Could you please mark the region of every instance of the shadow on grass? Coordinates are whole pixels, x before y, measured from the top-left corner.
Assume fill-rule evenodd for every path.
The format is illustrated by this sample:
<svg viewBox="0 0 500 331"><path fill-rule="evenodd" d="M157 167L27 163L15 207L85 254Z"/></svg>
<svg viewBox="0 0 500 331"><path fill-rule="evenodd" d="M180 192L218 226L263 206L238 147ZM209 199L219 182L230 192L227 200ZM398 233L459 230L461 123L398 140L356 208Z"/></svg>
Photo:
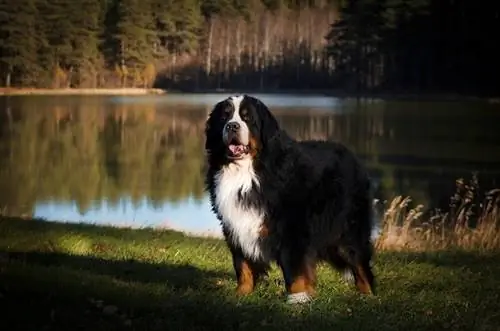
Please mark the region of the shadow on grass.
<svg viewBox="0 0 500 331"><path fill-rule="evenodd" d="M338 278L332 276L330 270L322 273L323 281L318 291L318 297L312 304L295 307L285 305L281 287L270 282L265 284L249 297L241 299L234 296L234 277L229 269L221 267L216 270L208 262L205 267L189 263L189 256L180 262L174 259L158 263L136 256L137 260L119 260L120 250L113 254L113 260L87 255L78 255L33 250L32 246L12 248L7 239L0 246L0 309L3 325L14 325L15 330L306 330L435 330L446 329L469 330L493 330L500 322L497 306L498 294L494 297L492 289L499 284L494 274L498 269L495 256L466 253L426 254L381 252L377 265L379 280L379 296L365 297L338 284ZM27 241L31 240L27 230L37 234L37 228L43 228L46 236L54 237L54 228L63 235L68 232L102 234L104 228L30 223L24 220L25 224L10 224L2 235L4 239L11 235L17 240L24 234ZM118 229L113 231L113 235L149 242L156 233Z"/></svg>
<svg viewBox="0 0 500 331"><path fill-rule="evenodd" d="M88 272L99 275L109 276L116 280L131 282L150 283L159 282L174 289L183 290L201 283L206 287L207 283L214 284L216 279L232 277L227 273L208 270L201 270L188 264L179 265L155 264L143 263L132 259L124 260L111 260L84 256L70 255L59 253L23 252L0 252L0 254L10 260L16 261L33 266L38 266L54 268L63 268L67 271L72 270L79 272Z"/></svg>
<svg viewBox="0 0 500 331"><path fill-rule="evenodd" d="M0 275L0 290L4 306L2 310L6 317L5 322L16 326L16 330L67 330L71 329L88 330L242 330L267 329L322 329L334 327L342 329L370 329L369 321L376 317L375 312L381 304L374 301L360 303L357 295L346 295L341 304L352 308L341 311L334 311L337 307L329 307L324 303L308 306L291 308L283 304L283 297L277 294L272 298L261 298L260 293L249 299L237 299L232 293L233 283L232 276L222 272L207 271L190 265L153 265L136 261L116 261L54 253L4 251L0 253L4 267ZM385 310L396 314L398 307L395 302L383 304ZM226 287L218 285L219 282L231 283Z"/></svg>
<svg viewBox="0 0 500 331"><path fill-rule="evenodd" d="M0 255L1 262L0 275L0 293L3 304L2 311L10 322L17 326L16 330L32 330L36 329L65 330L73 329L88 330L120 330L124 328L142 330L150 330L181 329L185 326L194 329L221 325L227 327L227 322L221 323L215 318L222 314L226 319L231 310L218 283L230 277L227 273L205 270L189 265L161 264L152 264L135 261L119 261L58 253L2 251Z"/></svg>
<svg viewBox="0 0 500 331"><path fill-rule="evenodd" d="M171 239L181 239L186 238L186 235L180 232L172 231L165 229L139 228L116 227L109 225L102 225L82 222L80 223L69 223L48 221L41 218L26 218L14 216L0 216L0 230L4 229L11 238L18 237L24 237L27 235L34 237L42 237L49 238L54 235L60 237L66 234L72 233L108 239L115 239L123 242L125 241L150 240L167 235ZM192 241L201 241L205 239L193 238Z"/></svg>
<svg viewBox="0 0 500 331"><path fill-rule="evenodd" d="M435 330L456 327L461 329L473 326L477 322L454 312L458 306L454 303L443 303L438 300L426 301L418 293L417 282L405 285L393 284L405 293L390 294L382 292L378 298L363 297L351 290L340 293L333 293L324 288L320 289L318 300L313 304L300 307L290 307L283 303L283 297L273 292L271 284L250 298L238 299L233 294L234 279L229 273L204 270L191 265L153 264L136 261L116 261L54 253L2 251L0 255L2 259L2 268L0 272L0 292L2 296L4 321L16 326L16 330L180 330L286 330L323 330L327 329L346 330ZM479 297L471 291L467 298L457 297L459 301L474 303ZM432 284L426 284L426 291L434 296L447 289L432 288ZM382 284L381 288L388 288L388 284ZM390 259L399 259L397 254ZM481 331L489 328L480 326ZM435 315L428 315L431 310Z"/></svg>

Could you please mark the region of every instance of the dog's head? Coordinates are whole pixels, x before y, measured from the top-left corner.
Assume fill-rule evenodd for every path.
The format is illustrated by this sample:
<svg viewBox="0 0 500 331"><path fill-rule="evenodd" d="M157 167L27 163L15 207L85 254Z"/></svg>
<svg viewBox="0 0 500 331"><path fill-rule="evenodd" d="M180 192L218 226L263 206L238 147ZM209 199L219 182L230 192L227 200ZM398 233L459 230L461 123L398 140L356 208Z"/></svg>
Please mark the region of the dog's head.
<svg viewBox="0 0 500 331"><path fill-rule="evenodd" d="M265 104L257 98L246 95L230 97L216 104L211 112L207 121L205 130L206 138L205 148L209 154L226 159L231 162L235 162L245 159L253 159L261 151L265 148L270 138L279 131L279 127L278 123Z"/></svg>

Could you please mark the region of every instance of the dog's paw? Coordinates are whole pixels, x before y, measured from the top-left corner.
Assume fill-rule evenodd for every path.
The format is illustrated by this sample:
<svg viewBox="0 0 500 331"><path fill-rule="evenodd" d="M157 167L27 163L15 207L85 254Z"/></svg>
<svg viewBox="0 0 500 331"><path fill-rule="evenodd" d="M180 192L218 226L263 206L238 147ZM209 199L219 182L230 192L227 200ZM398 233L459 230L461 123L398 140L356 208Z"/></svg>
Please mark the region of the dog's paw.
<svg viewBox="0 0 500 331"><path fill-rule="evenodd" d="M239 296L245 296L250 294L253 290L253 286L249 284L240 284L236 289L236 294Z"/></svg>
<svg viewBox="0 0 500 331"><path fill-rule="evenodd" d="M342 276L343 280L347 283L352 284L355 282L355 278L353 272L351 270L347 269L342 272Z"/></svg>
<svg viewBox="0 0 500 331"><path fill-rule="evenodd" d="M300 304L309 302L312 300L312 296L306 292L300 292L298 293L293 293L288 295L287 298L287 303L290 304Z"/></svg>

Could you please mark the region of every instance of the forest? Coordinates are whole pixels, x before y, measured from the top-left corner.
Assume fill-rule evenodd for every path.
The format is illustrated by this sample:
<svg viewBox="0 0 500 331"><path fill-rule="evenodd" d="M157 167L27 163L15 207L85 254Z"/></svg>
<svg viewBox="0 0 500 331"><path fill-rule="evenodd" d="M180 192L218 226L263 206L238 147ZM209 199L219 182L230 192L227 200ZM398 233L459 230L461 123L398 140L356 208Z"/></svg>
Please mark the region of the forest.
<svg viewBox="0 0 500 331"><path fill-rule="evenodd" d="M497 77L500 72L500 50L497 33L500 29L500 2L456 0L87 0L0 0L0 86L9 87L77 88L116 87L153 87L191 91L195 90L236 89L271 91L282 90L326 90L353 93L379 92L402 93L456 93L474 95L498 95Z"/></svg>

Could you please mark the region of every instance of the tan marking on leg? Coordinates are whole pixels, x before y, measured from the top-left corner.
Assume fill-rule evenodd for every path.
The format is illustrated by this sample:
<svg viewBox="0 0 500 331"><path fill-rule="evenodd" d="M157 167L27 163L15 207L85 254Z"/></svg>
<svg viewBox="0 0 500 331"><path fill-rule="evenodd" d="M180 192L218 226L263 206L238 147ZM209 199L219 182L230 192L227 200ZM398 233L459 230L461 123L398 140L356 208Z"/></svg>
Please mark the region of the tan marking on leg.
<svg viewBox="0 0 500 331"><path fill-rule="evenodd" d="M289 292L292 293L307 292L307 288L308 284L307 278L304 276L302 275L295 278L290 285L290 287Z"/></svg>
<svg viewBox="0 0 500 331"><path fill-rule="evenodd" d="M356 286L361 293L366 294L372 294L372 290L369 282L362 266L358 264L356 267Z"/></svg>
<svg viewBox="0 0 500 331"><path fill-rule="evenodd" d="M253 291L254 287L254 276L251 268L248 262L244 260L242 260L239 265L239 271L238 285L236 291L238 295L245 295L249 294Z"/></svg>
<svg viewBox="0 0 500 331"><path fill-rule="evenodd" d="M293 280L290 286L289 292L291 293L306 292L310 295L314 295L315 291L316 279L314 267L308 264L305 264L302 269L300 275Z"/></svg>

